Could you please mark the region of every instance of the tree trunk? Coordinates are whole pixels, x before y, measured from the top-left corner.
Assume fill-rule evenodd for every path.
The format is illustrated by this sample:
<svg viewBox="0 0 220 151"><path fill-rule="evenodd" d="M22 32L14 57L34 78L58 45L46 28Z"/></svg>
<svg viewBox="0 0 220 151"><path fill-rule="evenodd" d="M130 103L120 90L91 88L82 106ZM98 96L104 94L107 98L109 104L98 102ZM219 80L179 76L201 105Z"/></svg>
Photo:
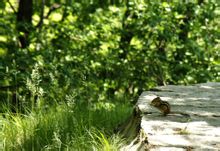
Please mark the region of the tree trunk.
<svg viewBox="0 0 220 151"><path fill-rule="evenodd" d="M123 15L122 25L121 38L119 46L122 51L122 52L123 53L119 54L119 58L121 59L125 59L127 56L128 51L130 43L131 40L133 36L133 32L132 29L133 27L127 23L126 22L126 21L131 14L130 9L129 11L129 7L132 7L129 4L129 0L127 0L126 3L126 10L124 16Z"/></svg>
<svg viewBox="0 0 220 151"><path fill-rule="evenodd" d="M29 34L31 30L32 26L32 22L33 6L33 0L20 0L19 2L19 6L17 16L17 30L19 34L19 40L21 49L22 48L26 48L29 44Z"/></svg>

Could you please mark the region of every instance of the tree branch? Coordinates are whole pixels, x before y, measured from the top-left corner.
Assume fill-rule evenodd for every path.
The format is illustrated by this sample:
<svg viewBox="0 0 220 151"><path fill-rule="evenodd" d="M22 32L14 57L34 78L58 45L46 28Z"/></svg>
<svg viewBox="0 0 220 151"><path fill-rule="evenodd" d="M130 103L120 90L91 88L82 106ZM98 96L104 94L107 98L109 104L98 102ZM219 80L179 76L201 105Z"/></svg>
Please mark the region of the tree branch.
<svg viewBox="0 0 220 151"><path fill-rule="evenodd" d="M62 17L61 22L63 22L69 14L69 13L67 9L68 6L71 6L72 0L66 0L65 3L64 7L65 5Z"/></svg>
<svg viewBox="0 0 220 151"><path fill-rule="evenodd" d="M52 12L61 7L61 5L56 3L54 3L50 8L47 14L44 18L46 18L47 19L50 15Z"/></svg>
<svg viewBox="0 0 220 151"><path fill-rule="evenodd" d="M14 13L17 14L17 12L11 3L10 0L7 0L7 1L9 4Z"/></svg>
<svg viewBox="0 0 220 151"><path fill-rule="evenodd" d="M42 0L41 9L40 20L38 24L37 23L36 28L40 28L42 26L44 18L44 12L45 0Z"/></svg>

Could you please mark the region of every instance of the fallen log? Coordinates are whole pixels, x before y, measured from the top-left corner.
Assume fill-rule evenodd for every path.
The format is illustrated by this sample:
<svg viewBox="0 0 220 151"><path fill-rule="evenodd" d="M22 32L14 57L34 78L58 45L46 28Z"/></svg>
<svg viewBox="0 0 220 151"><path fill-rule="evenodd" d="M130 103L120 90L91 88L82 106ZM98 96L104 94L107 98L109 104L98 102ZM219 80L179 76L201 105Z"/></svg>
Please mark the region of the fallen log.
<svg viewBox="0 0 220 151"><path fill-rule="evenodd" d="M184 150L188 151L193 150L220 150L220 83L213 83L208 83L198 84L186 86L177 86L171 85L154 88L150 91L146 91L141 94L135 107L132 117L119 127L121 134L130 140L127 146L120 149L123 151L148 150L153 151L164 150L175 151ZM172 113L165 116L157 108L150 106L152 100L159 96L164 101L168 102L170 105Z"/></svg>

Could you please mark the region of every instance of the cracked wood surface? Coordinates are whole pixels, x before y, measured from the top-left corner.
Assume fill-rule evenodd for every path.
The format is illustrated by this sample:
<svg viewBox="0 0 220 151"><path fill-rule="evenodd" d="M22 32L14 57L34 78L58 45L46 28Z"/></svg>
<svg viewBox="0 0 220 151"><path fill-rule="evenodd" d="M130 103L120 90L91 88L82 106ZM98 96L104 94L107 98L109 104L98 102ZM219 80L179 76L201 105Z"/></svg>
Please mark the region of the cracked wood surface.
<svg viewBox="0 0 220 151"><path fill-rule="evenodd" d="M146 145L149 150L153 151L164 150L174 151L185 150L189 151L194 150L220 150L220 83L206 83L202 84L198 84L187 86L175 86L171 85L159 87L142 93L137 103L137 106L140 110L142 114L141 123L141 129L146 135L148 141L140 146L141 141L138 148L137 146L138 144L131 144L125 149L130 150L146 150ZM190 117L179 114L168 114L167 116L163 116L160 111L150 105L150 102L158 96L163 100L169 102L171 106L171 111L176 112L182 112L190 115Z"/></svg>

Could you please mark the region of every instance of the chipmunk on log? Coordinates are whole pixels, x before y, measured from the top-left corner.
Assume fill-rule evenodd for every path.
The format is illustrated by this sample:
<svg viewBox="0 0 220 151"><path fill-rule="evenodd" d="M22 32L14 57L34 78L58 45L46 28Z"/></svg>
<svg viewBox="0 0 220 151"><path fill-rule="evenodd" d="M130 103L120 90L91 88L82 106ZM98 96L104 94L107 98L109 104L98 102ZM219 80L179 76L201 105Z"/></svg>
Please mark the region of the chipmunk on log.
<svg viewBox="0 0 220 151"><path fill-rule="evenodd" d="M176 112L175 110L175 112L171 111L171 106L167 101L163 101L160 97L158 97L154 98L151 102L150 105L156 108L161 111L164 116L166 116L168 114L180 114L186 116L191 116L188 114L180 112Z"/></svg>

